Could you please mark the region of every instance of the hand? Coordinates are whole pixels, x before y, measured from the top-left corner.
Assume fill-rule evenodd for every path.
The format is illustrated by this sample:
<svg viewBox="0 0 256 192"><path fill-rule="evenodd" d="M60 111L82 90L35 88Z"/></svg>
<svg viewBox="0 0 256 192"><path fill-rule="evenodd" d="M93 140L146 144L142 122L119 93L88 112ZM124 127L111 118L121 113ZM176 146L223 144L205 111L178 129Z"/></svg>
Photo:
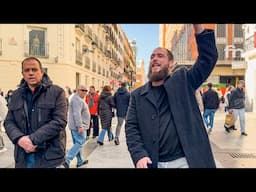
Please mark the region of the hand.
<svg viewBox="0 0 256 192"><path fill-rule="evenodd" d="M84 127L80 127L79 129L78 127L78 133L82 134L84 132L85 128Z"/></svg>
<svg viewBox="0 0 256 192"><path fill-rule="evenodd" d="M148 164L152 164L152 162L150 158L148 157L144 157L140 159L136 164L136 168L148 168Z"/></svg>
<svg viewBox="0 0 256 192"><path fill-rule="evenodd" d="M37 146L33 144L30 138L29 139L29 135L25 135L27 136L23 136L19 139L18 144L19 146L23 148L26 152L26 153L35 152L36 150L36 148Z"/></svg>
<svg viewBox="0 0 256 192"><path fill-rule="evenodd" d="M193 27L196 34L199 34L204 31L204 28L202 24L193 24Z"/></svg>

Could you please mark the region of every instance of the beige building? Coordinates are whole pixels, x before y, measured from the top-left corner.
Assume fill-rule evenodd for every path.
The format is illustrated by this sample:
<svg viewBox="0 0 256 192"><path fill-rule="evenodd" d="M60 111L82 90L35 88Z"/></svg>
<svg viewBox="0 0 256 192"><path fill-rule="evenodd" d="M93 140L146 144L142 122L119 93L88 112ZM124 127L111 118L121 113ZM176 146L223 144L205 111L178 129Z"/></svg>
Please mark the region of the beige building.
<svg viewBox="0 0 256 192"><path fill-rule="evenodd" d="M77 85L82 84L87 86L94 85L99 91L105 85L112 85L113 89L117 89L120 76L124 71L124 61L123 57L124 47L122 37L122 30L118 24L0 24L0 86L5 93L10 89L15 89L19 83L22 77L21 72L21 61L28 56L32 56L36 57L41 61L46 72L55 83L63 87L68 86L75 90ZM129 54L134 54L129 49ZM129 64L136 65L129 61Z"/></svg>
<svg viewBox="0 0 256 192"><path fill-rule="evenodd" d="M230 83L236 86L239 79L244 79L244 77L246 68L244 59L241 56L244 41L242 28L242 24L204 24L205 27L215 30L216 42L217 47L219 56L216 66L210 76L208 80L215 84L225 84ZM191 66L194 62L198 54L193 29L191 24L160 24L160 45L169 49L173 52L175 60L177 61L178 65L182 65Z"/></svg>
<svg viewBox="0 0 256 192"><path fill-rule="evenodd" d="M144 61L143 59L139 61L139 63L136 68L136 80L135 87L137 88L143 86L146 82L146 75L147 75L145 71L145 66Z"/></svg>

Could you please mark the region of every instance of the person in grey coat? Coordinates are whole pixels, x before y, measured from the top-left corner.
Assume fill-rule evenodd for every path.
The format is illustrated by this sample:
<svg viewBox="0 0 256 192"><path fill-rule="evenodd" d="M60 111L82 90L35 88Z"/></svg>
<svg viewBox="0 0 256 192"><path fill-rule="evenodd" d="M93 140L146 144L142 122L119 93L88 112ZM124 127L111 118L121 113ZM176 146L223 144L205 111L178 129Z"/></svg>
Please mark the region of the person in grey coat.
<svg viewBox="0 0 256 192"><path fill-rule="evenodd" d="M56 85L54 85L48 76L43 70L41 62L36 57L28 57L21 62L23 78L18 89L16 89L13 93L11 101L8 106L8 112L4 124L7 135L15 146L14 152L15 164L15 168L51 168L62 167L65 161L66 145L66 132L65 130L67 122L67 106L64 89Z"/></svg>
<svg viewBox="0 0 256 192"><path fill-rule="evenodd" d="M75 93L70 100L68 114L68 125L71 131L72 138L73 142L73 145L69 151L67 155L66 162L68 168L71 162L76 156L77 160L77 164L76 166L77 168L88 163L88 160L84 160L83 155L83 145L85 144L86 138L87 129L89 129L90 121L90 114L88 106L84 99L85 95L86 95L87 91L86 87L82 85L79 85Z"/></svg>
<svg viewBox="0 0 256 192"><path fill-rule="evenodd" d="M134 90L131 94L130 102L126 119L125 129L127 146L134 164L135 168L214 168L216 167L209 140L194 92L208 78L216 63L218 56L215 41L214 30L206 29L200 24L193 24L198 50L198 57L194 65L190 68L180 67L173 71L175 64L173 55L167 48L156 48L151 55L148 77L149 81L143 86Z"/></svg>

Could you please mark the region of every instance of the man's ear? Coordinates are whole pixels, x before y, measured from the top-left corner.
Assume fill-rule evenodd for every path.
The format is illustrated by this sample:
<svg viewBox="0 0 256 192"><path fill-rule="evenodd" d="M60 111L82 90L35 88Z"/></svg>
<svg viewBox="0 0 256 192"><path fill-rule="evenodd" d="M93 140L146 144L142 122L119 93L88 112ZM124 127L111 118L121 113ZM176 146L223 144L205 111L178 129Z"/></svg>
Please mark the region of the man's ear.
<svg viewBox="0 0 256 192"><path fill-rule="evenodd" d="M169 70L170 72L174 70L176 68L177 64L177 62L175 62L172 60L170 61L169 62Z"/></svg>

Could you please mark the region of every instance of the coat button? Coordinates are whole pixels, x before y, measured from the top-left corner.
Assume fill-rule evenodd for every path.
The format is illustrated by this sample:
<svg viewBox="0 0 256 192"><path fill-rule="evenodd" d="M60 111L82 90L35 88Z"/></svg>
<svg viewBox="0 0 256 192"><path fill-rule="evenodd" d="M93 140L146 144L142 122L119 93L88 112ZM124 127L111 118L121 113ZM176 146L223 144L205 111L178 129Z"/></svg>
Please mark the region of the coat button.
<svg viewBox="0 0 256 192"><path fill-rule="evenodd" d="M152 120L156 118L156 114L153 114L151 118L152 118Z"/></svg>

